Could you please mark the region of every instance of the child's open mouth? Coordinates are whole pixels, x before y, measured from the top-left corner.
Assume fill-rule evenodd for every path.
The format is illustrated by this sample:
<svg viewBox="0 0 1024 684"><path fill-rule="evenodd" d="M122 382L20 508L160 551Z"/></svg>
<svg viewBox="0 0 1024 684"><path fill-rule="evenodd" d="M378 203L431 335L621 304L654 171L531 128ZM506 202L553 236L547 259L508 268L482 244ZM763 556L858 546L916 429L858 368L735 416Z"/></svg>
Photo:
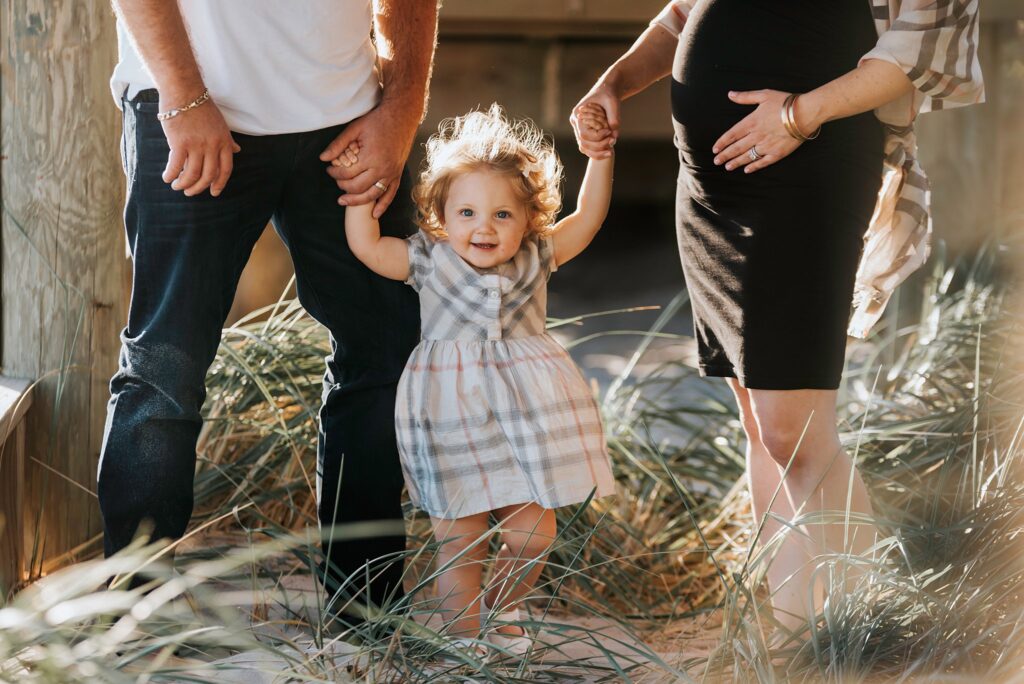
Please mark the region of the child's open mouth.
<svg viewBox="0 0 1024 684"><path fill-rule="evenodd" d="M484 250L492 250L497 247L497 243L488 243L472 242L471 245L476 248Z"/></svg>

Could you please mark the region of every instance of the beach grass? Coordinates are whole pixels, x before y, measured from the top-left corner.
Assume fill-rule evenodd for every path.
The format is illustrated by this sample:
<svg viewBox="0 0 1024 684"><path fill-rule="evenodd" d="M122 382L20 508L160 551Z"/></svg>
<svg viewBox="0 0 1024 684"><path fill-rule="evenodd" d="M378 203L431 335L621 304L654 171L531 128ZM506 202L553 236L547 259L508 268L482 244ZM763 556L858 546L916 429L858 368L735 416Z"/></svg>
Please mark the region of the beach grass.
<svg viewBox="0 0 1024 684"><path fill-rule="evenodd" d="M761 521L752 521L745 483L742 432L728 390L676 360L637 370L648 352L682 342L662 329L687 306L684 294L668 303L653 328L637 336L636 350L618 377L598 389L619 495L559 511L559 535L523 623L540 630L534 662L486 662L461 652L441 661L450 644L435 610L432 586L439 570L427 519L406 505L409 544L404 555L405 593L369 610L362 625L349 629L326 616L315 576L321 559L316 528L316 425L327 336L294 301L286 300L227 329L210 376L205 425L200 439L193 534L172 548L141 543L110 559L85 561L52 573L11 597L0 609L0 680L21 682L260 681L233 677L267 675L266 681L735 681L740 682L1011 681L1024 671L1021 598L1024 483L1020 475L1024 435L1024 363L1018 347L1022 331L997 249L950 266L939 262L917 288L920 299L912 321L853 345L840 400L841 434L870 488L876 519L858 522L840 510L798 520L809 527L825 519L877 525L880 534L869 558L830 556L816 560L816 572L831 590L816 622L790 635L772 620L764 575L779 539L759 539ZM344 527L328 532L338 539L374 531ZM705 648L692 649L693 630L678 630L684 623L702 634ZM553 329L575 321L550 321Z"/></svg>

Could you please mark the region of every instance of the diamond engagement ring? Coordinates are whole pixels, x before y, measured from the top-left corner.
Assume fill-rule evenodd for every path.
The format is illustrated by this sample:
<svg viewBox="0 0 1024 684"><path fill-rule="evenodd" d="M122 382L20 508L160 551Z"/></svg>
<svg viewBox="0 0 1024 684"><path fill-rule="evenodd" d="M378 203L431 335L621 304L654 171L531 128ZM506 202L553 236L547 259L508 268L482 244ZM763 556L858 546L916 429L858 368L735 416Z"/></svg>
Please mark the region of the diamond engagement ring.
<svg viewBox="0 0 1024 684"><path fill-rule="evenodd" d="M758 153L755 146L750 148L748 152L748 156L749 156L751 160L755 162L762 158L764 155Z"/></svg>

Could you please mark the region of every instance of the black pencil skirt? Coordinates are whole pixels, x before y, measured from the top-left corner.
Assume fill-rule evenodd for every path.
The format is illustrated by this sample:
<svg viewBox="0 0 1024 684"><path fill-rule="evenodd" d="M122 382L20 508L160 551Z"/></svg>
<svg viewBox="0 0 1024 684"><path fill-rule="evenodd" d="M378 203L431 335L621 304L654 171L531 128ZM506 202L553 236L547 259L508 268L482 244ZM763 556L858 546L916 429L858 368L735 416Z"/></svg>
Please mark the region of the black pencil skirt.
<svg viewBox="0 0 1024 684"><path fill-rule="evenodd" d="M680 161L677 198L677 232L682 265L692 303L702 376L736 377L742 386L753 389L837 389L844 365L846 337L856 270L882 179L883 128L871 112L825 124L819 137L773 165L750 174L713 165L715 140L755 108L730 102L729 90L771 89L805 93L855 68L859 60L878 40L865 0L710 0L700 3L688 19L677 49L671 93L676 143Z"/></svg>

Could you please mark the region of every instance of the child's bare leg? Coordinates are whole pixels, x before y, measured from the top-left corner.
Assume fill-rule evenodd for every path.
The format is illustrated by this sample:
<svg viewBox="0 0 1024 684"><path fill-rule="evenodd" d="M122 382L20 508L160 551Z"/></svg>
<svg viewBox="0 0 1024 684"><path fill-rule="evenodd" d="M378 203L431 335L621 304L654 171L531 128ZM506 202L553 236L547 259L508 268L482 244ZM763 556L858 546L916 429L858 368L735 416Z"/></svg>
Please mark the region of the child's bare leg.
<svg viewBox="0 0 1024 684"><path fill-rule="evenodd" d="M439 609L448 625L449 635L461 637L476 637L480 630L480 613L479 596L481 589L484 562L488 549L487 539L482 537L489 528L489 520L487 512L451 520L432 518L434 538L442 545L437 556L438 568L451 561L451 566L438 577L437 587L440 604Z"/></svg>
<svg viewBox="0 0 1024 684"><path fill-rule="evenodd" d="M533 503L505 507L494 511L501 525L501 535L502 545L496 560L494 575L486 595L486 603L491 608L500 611L511 607L533 590L556 534L556 520L554 511ZM515 626L498 627L499 632L517 634L523 631ZM524 567L536 560L532 568L523 573Z"/></svg>

